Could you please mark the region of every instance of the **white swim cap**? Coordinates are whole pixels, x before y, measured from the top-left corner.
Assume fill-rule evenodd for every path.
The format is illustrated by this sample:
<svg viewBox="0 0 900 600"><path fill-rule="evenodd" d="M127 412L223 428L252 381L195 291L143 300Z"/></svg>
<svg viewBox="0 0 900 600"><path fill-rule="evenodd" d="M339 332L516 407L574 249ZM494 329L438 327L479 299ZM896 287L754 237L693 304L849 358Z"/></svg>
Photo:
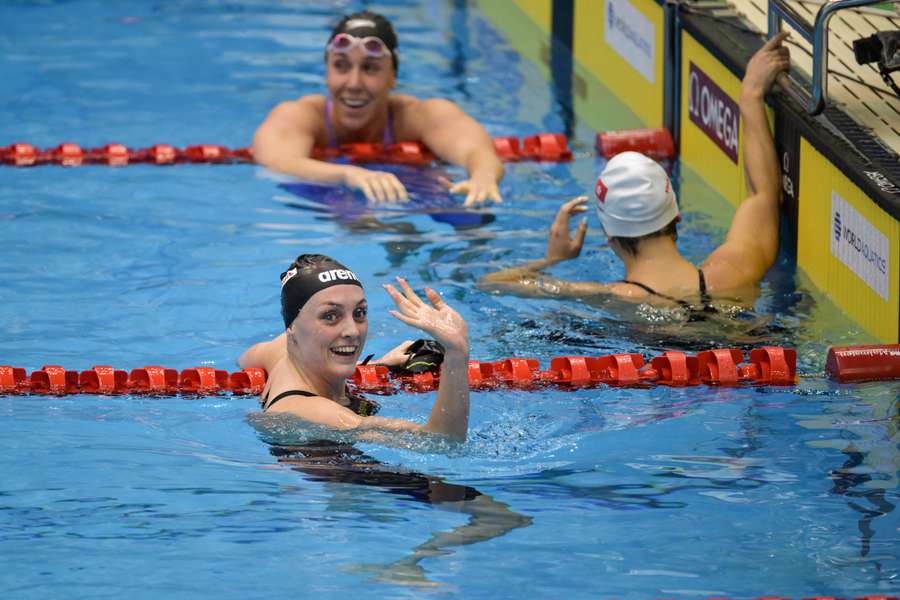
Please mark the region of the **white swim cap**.
<svg viewBox="0 0 900 600"><path fill-rule="evenodd" d="M655 161L642 154L630 151L621 153L610 159L597 181L595 188L598 214L607 235L613 237L638 237L658 231L663 228L679 216L675 195L665 170Z"/></svg>

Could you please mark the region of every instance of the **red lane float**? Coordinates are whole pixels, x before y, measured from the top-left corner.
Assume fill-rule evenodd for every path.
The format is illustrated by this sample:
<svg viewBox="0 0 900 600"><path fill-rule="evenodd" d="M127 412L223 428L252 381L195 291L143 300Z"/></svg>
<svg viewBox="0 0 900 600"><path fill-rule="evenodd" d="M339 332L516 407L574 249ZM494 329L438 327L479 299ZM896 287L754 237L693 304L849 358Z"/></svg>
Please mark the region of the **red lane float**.
<svg viewBox="0 0 900 600"><path fill-rule="evenodd" d="M700 384L698 358L689 356L682 352L669 351L651 360L651 366L657 377L655 384L677 387Z"/></svg>
<svg viewBox="0 0 900 600"><path fill-rule="evenodd" d="M787 348L768 346L751 350L748 364L741 364L744 360L743 351L736 349L716 349L689 356L682 352L667 352L645 364L643 355L623 353L598 357L580 356L553 357L548 370L542 370L537 359L516 357L494 362L468 361L468 376L471 390L485 390L500 387L520 389L533 389L550 386L568 389L600 386L647 386L651 385L684 386L704 384L712 386L731 386L745 383L764 385L793 385L796 381L796 350ZM436 389L439 383L438 374L424 373L392 380L388 369L378 366L368 365L359 367L353 378L354 385L361 391L375 393L392 393L398 389L424 391Z"/></svg>
<svg viewBox="0 0 900 600"><path fill-rule="evenodd" d="M553 162L570 161L572 158L572 154L568 147L566 137L561 134L544 133L527 137L522 140L522 149L521 156L527 159L548 162Z"/></svg>
<svg viewBox="0 0 900 600"><path fill-rule="evenodd" d="M553 386L561 390L605 386L647 387L654 385L680 387L704 384L710 386L735 386L744 384L788 386L796 383L796 351L787 347L765 346L751 350L746 358L742 350L731 348L712 349L690 356L682 352L669 351L646 362L641 354L622 353L596 357L584 356L552 357L548 370L542 370L538 359L517 357L492 362L468 361L469 388L476 390L507 388L530 390ZM80 373L55 365L47 365L27 375L24 369L0 365L0 395L26 394L59 395L82 393L99 394L177 394L212 395L217 394L254 395L263 392L267 376L263 369L246 369L232 373L209 367L195 367L179 371L158 366L148 366L127 372L108 366L96 366ZM900 379L900 344L871 346L837 347L829 350L826 369L832 378L842 382ZM437 389L440 382L440 372L427 372L396 376L384 365L359 365L349 383L358 391L389 396L401 390L421 392Z"/></svg>
<svg viewBox="0 0 900 600"><path fill-rule="evenodd" d="M9 366L0 366L0 394L13 394L26 393L30 386L30 382L27 380L25 370L21 368L17 368Z"/></svg>
<svg viewBox="0 0 900 600"><path fill-rule="evenodd" d="M608 159L622 152L629 151L640 152L656 160L671 160L675 158L675 151L674 142L669 131L663 127L656 129L640 129L597 133L595 146L598 153Z"/></svg>
<svg viewBox="0 0 900 600"><path fill-rule="evenodd" d="M79 389L82 393L97 394L111 394L126 393L128 390L128 373L122 370L117 370L110 366L96 366L90 370L81 372L78 379Z"/></svg>
<svg viewBox="0 0 900 600"><path fill-rule="evenodd" d="M885 345L869 345L834 347L829 350L826 361L826 371L832 379L843 383L854 382L900 379L900 344L887 344Z"/></svg>
<svg viewBox="0 0 900 600"><path fill-rule="evenodd" d="M493 139L494 147L498 156L502 161L509 162L517 161L522 158L519 141L517 137L498 137Z"/></svg>
<svg viewBox="0 0 900 600"><path fill-rule="evenodd" d="M256 395L261 393L265 386L267 375L264 369L252 368L232 373L207 367L196 367L179 371L158 366L148 366L127 372L108 366L96 366L81 372L68 370L56 365L47 365L27 376L24 369L0 365L0 394L35 394L46 395L91 394L113 395L118 394L141 394L164 395L182 394L211 395L223 393L238 395Z"/></svg>
<svg viewBox="0 0 900 600"><path fill-rule="evenodd" d="M134 150L118 143L110 143L98 148L86 149L74 143L67 142L43 151L28 143L15 143L0 148L0 163L20 167L51 164L73 167L85 164L101 164L113 166L124 166L130 164L146 164L169 165L179 163L225 164L238 162L251 164L254 160L252 148L240 148L232 150L224 146L211 144L198 144L179 149L167 144L156 144L147 148ZM420 142L401 142L386 146L376 143L360 143L344 144L338 149L314 148L312 157L325 160L342 158L361 163L373 162L417 165L426 165L435 162L435 155ZM658 160L671 160L675 158L675 148L671 134L665 128L603 132L596 135L596 150L607 159L623 151L638 151ZM572 154L565 135L556 133L540 133L520 139L510 136L493 138L493 144L499 158L504 161L530 160L548 162L559 162L572 160Z"/></svg>
<svg viewBox="0 0 900 600"><path fill-rule="evenodd" d="M252 147L231 150L225 146L210 144L191 145L181 149L165 144L158 144L142 149L131 149L120 143L110 143L98 148L86 149L76 144L66 142L45 151L26 143L16 143L0 148L0 163L12 166L22 167L52 164L71 167L87 164L118 166L133 164L171 165L179 163L208 164L255 163ZM385 146L378 143L355 143L341 145L339 149L314 148L312 154L315 159L328 160L343 158L358 163L384 163L414 165L430 165L437 159L428 148L419 142L400 142ZM523 138L521 142L516 137L497 137L493 145L502 161L530 160L555 162L571 160L572 154L564 134L542 133Z"/></svg>

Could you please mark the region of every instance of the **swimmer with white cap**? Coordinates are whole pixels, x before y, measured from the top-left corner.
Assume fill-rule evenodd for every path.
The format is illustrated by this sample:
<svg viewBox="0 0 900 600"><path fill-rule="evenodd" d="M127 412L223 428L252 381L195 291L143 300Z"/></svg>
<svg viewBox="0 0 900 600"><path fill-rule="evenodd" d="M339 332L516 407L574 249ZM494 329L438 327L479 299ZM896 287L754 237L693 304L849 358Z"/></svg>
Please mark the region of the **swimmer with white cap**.
<svg viewBox="0 0 900 600"><path fill-rule="evenodd" d="M271 341L255 344L239 358L240 368L264 368L269 375L261 399L263 411L293 414L311 423L339 430L395 432L399 431L440 435L450 440L464 441L467 433L469 410L468 364L469 346L466 321L433 290L425 288L426 304L403 279L398 277L399 290L390 284L383 286L398 308L389 312L397 319L428 334L443 345L444 353L437 396L427 422L421 425L406 420L373 416L375 403L349 392L346 381L353 376L366 339L368 330L367 300L360 279L348 268L327 256L305 253L298 257L281 277L281 301L285 332ZM400 364L411 342L405 342L377 361L383 364Z"/></svg>
<svg viewBox="0 0 900 600"><path fill-rule="evenodd" d="M586 210L587 196L578 197L562 205L551 228L545 257L518 267L501 270L481 278L481 287L527 295L552 295L584 298L604 294L641 302L701 307L705 311L714 311L711 303L715 297L728 297L730 303L757 297L760 281L774 262L778 252L781 193L781 173L765 110L764 99L778 74L790 67L789 50L781 45L787 34L778 34L764 44L748 63L743 80L739 105L743 124L744 161L749 183L749 194L736 211L724 242L709 255L699 268L683 257L676 247L677 227L680 217L674 192L665 170L653 160L637 152L623 152L609 160L595 185L596 207L610 247L625 266L625 279L609 283L563 280L540 273L543 269L579 255L587 232L586 220L581 221L572 237L568 221L573 215Z"/></svg>
<svg viewBox="0 0 900 600"><path fill-rule="evenodd" d="M421 100L411 96L390 93L396 85L399 57L397 36L390 22L383 16L366 11L345 16L333 29L325 50L327 95L309 95L278 104L255 132L253 147L255 160L270 169L316 182L342 184L362 191L370 202L395 202L408 200L406 188L394 174L353 165L328 163L312 158L313 148L337 149L344 143L370 143L421 142L442 159L465 168L469 178L450 187L450 193L466 194L465 206L502 201L498 185L504 174L503 167L495 152L492 140L482 126L451 101L437 98Z"/></svg>

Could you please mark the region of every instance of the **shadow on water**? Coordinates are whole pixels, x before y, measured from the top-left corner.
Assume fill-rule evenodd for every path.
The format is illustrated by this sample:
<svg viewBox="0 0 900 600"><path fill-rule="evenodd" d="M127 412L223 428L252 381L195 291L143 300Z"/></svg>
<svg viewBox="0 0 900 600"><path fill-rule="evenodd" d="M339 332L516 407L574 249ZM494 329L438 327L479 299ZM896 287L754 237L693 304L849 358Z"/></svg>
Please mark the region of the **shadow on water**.
<svg viewBox="0 0 900 600"><path fill-rule="evenodd" d="M269 439L269 452L280 463L303 475L308 481L345 486L363 486L377 489L386 493L418 502L443 510L467 515L469 520L465 524L446 531L434 531L428 540L412 548L406 557L389 564L355 564L345 567L349 571L368 574L377 581L388 583L419 586L434 586L440 584L431 580L420 563L423 559L452 555L452 548L479 543L502 536L513 530L532 525L532 518L511 510L507 504L500 502L470 486L454 484L436 476L410 471L383 463L359 450L351 442L322 439L316 439L295 444L275 443ZM250 420L263 435L267 435L267 422L271 419L258 417ZM295 421L288 427L307 428Z"/></svg>

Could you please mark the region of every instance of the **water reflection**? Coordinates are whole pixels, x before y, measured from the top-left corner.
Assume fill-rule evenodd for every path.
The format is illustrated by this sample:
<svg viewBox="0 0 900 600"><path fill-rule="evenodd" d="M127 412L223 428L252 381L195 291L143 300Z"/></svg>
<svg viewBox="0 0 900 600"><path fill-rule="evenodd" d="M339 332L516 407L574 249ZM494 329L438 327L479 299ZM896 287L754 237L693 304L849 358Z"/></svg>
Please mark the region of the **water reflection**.
<svg viewBox="0 0 900 600"><path fill-rule="evenodd" d="M793 331L773 315L758 314L748 310L714 314L701 323L680 319L679 309L667 309L641 304L637 305L610 299L602 304L602 309L589 313L592 308L563 306L557 311L547 312L515 321L498 321L492 333L495 339L507 341L511 346L530 345L537 341L549 342L555 346L554 350L558 355L560 346L608 352L637 351L664 351L671 350L695 352L717 347L732 347L748 349L764 345L792 346L794 342Z"/></svg>
<svg viewBox="0 0 900 600"><path fill-rule="evenodd" d="M412 585L435 585L421 564L422 559L451 555L453 548L482 542L502 536L515 529L530 526L533 518L511 510L508 505L493 498L470 486L454 484L436 476L409 471L383 463L359 450L351 443L328 440L315 440L298 444L271 444L269 451L278 461L312 481L342 486L363 486L377 488L385 493L406 498L444 510L468 515L467 523L447 531L434 531L429 539L411 549L407 556L390 564L355 564L348 567L350 571L368 573L379 581ZM365 505L364 509L371 513L372 505ZM342 492L338 489L333 492L336 498Z"/></svg>
<svg viewBox="0 0 900 600"><path fill-rule="evenodd" d="M841 453L846 457L842 465L831 471L828 475L833 483L830 493L846 498L848 507L858 514L859 554L861 558L869 558L878 562L879 558L896 559L895 555L870 556L874 543L895 553L895 533L891 524L881 519L895 510L900 466L900 394L887 383L876 386L862 386L860 403L842 405L843 418L828 426L843 434L832 442L831 447L839 447ZM823 425L824 418L817 422L804 421L805 425ZM879 522L882 528L880 545L877 539ZM848 435L852 438L849 442L844 440Z"/></svg>

